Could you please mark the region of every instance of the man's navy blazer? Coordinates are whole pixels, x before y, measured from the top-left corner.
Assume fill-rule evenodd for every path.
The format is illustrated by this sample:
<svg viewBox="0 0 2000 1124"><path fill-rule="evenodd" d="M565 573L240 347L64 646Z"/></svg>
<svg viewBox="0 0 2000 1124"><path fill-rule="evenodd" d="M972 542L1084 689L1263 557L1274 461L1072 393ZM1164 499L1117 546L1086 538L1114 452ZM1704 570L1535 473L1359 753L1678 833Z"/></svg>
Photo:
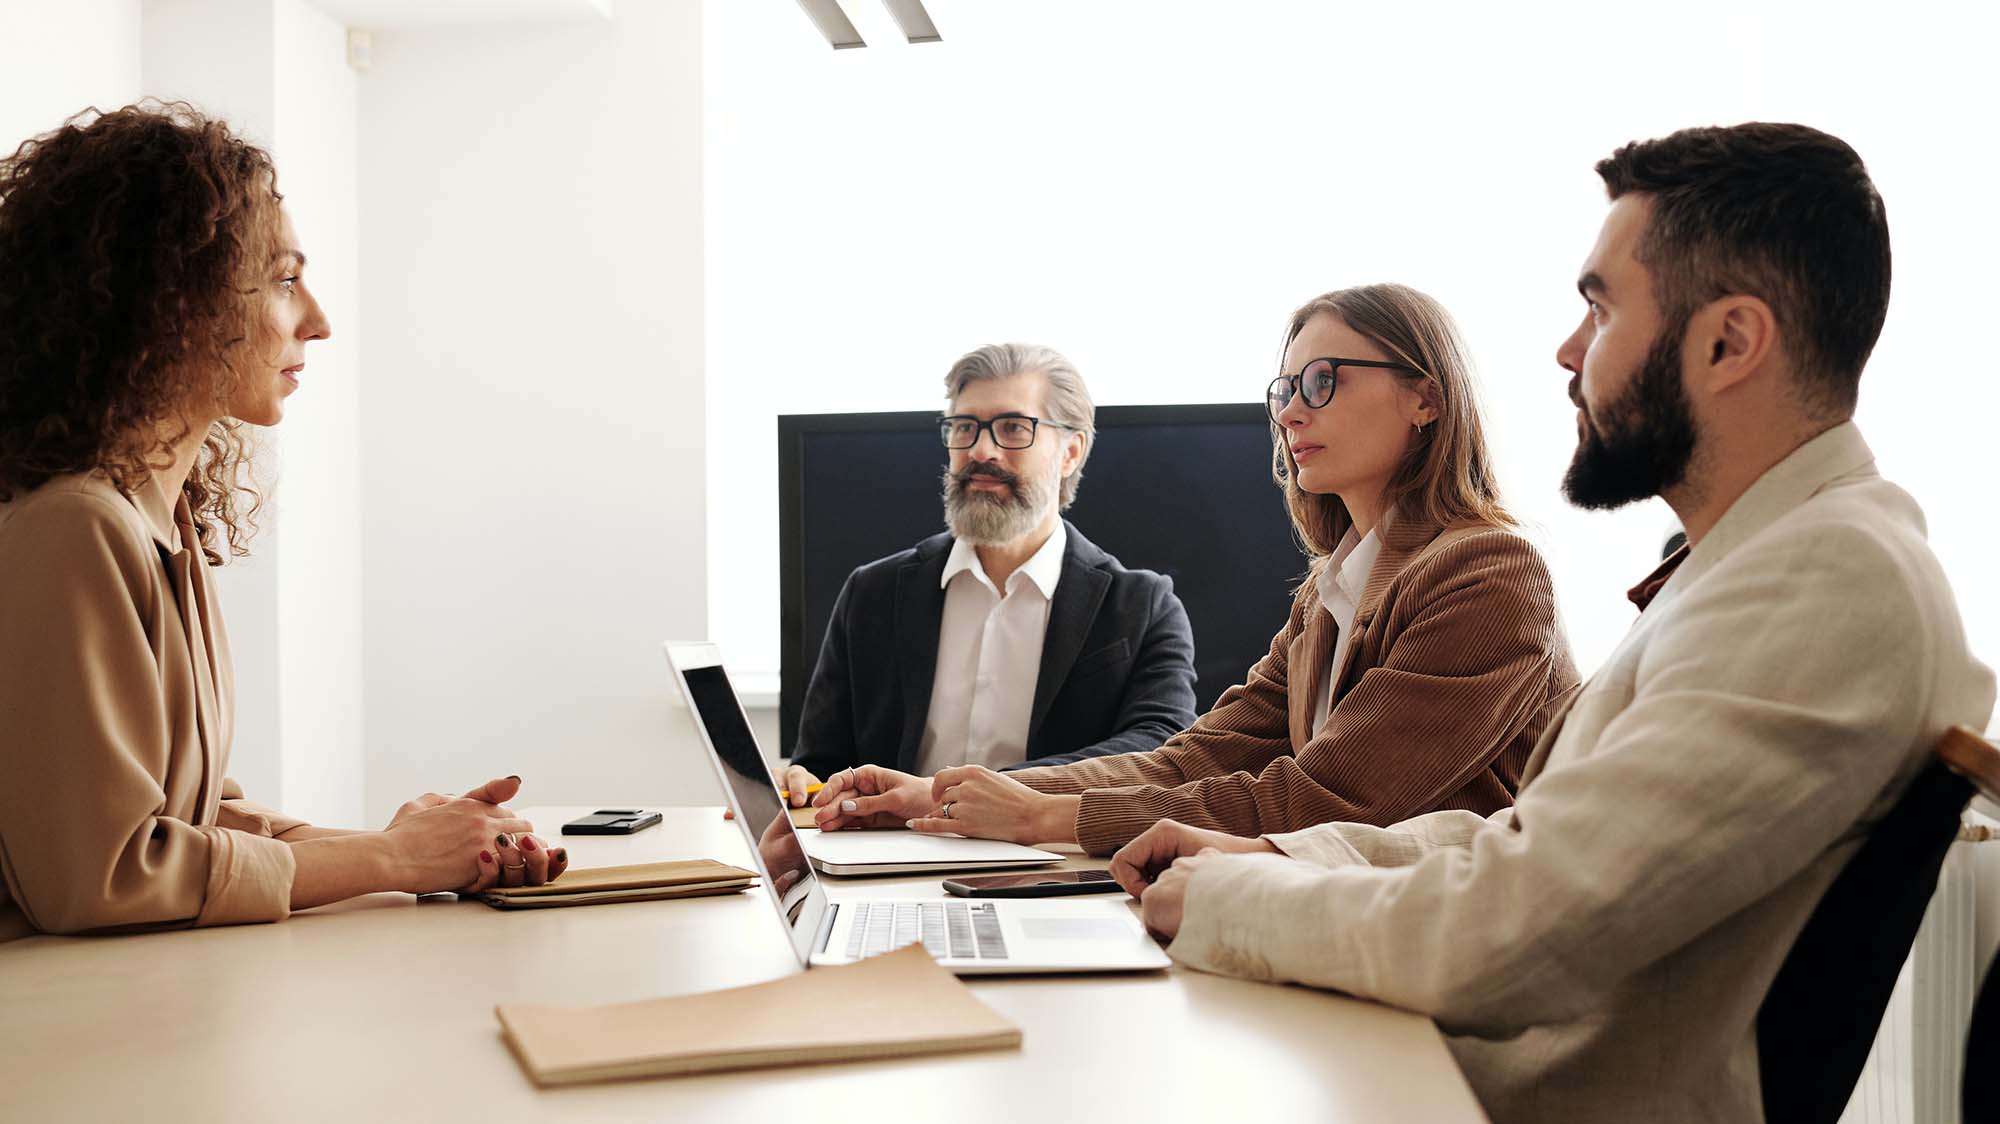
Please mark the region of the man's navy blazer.
<svg viewBox="0 0 2000 1124"><path fill-rule="evenodd" d="M1067 543L1046 629L1028 733L1026 766L1055 765L1092 757L1154 748L1195 721L1192 627L1168 577L1146 570L1129 570L1066 523ZM839 594L803 704L794 761L822 778L851 765L874 763L914 773L930 704L945 595L940 583L954 540L947 532L853 571Z"/></svg>

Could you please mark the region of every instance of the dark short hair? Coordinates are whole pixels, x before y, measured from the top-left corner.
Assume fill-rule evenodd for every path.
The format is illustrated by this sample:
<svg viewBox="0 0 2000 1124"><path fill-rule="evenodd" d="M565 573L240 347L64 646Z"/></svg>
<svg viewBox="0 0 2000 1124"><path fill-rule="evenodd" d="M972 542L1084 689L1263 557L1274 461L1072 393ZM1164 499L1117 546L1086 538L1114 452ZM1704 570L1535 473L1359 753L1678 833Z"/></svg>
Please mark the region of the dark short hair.
<svg viewBox="0 0 2000 1124"><path fill-rule="evenodd" d="M1842 140L1801 124L1750 123L1736 126L1689 128L1658 139L1629 143L1595 165L1612 201L1632 192L1651 197L1652 213L1637 259L1650 270L1667 324L1682 324L1701 305L1728 295L1755 295L1771 307L1810 402L1837 412L1853 410L1860 376L1884 324L1890 291L1891 255L1885 207L1858 154Z"/></svg>

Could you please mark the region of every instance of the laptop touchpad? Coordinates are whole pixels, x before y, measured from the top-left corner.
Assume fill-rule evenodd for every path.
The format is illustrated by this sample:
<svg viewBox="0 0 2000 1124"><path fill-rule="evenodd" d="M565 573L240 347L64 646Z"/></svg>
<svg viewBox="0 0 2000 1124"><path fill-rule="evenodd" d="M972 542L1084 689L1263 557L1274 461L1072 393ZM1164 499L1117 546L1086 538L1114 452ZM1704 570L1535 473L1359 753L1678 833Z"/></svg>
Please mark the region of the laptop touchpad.
<svg viewBox="0 0 2000 1124"><path fill-rule="evenodd" d="M1039 940L1129 940L1132 935L1131 927L1117 919L1081 917L1027 917L1020 920L1024 936Z"/></svg>

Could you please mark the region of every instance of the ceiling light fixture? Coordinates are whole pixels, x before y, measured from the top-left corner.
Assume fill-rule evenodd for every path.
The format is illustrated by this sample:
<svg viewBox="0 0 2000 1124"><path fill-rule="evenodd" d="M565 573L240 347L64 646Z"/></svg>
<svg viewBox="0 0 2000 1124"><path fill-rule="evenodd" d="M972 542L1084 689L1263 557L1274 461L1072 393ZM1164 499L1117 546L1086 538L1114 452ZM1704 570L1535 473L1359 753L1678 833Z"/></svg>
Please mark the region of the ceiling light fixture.
<svg viewBox="0 0 2000 1124"><path fill-rule="evenodd" d="M941 37L936 26L924 6L922 0L882 0L909 43L941 42Z"/></svg>
<svg viewBox="0 0 2000 1124"><path fill-rule="evenodd" d="M798 0L799 4L821 34L835 50L867 46L858 31L836 0Z"/></svg>
<svg viewBox="0 0 2000 1124"><path fill-rule="evenodd" d="M860 33L837 0L798 0L799 5L821 34L835 50L867 46ZM909 44L941 42L941 35L921 0L881 0Z"/></svg>

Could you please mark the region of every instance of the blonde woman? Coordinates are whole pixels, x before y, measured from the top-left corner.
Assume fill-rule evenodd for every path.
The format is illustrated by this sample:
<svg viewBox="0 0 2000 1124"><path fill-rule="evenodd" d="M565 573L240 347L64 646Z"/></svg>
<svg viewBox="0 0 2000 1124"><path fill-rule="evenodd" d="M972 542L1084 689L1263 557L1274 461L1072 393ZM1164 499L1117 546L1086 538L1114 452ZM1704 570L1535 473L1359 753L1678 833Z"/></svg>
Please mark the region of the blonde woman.
<svg viewBox="0 0 2000 1124"><path fill-rule="evenodd" d="M500 803L519 791L519 777L497 779L454 799L429 793L403 806L383 832L315 827L249 802L227 774L233 727L232 665L210 566L243 549L256 497L239 483L246 460L243 426L277 424L303 381L307 344L328 337L330 324L304 281L305 255L283 209L268 155L185 106L134 107L71 122L0 160L0 876L0 942L29 935L273 921L308 907L372 891L466 891L552 879L567 864Z"/></svg>
<svg viewBox="0 0 2000 1124"><path fill-rule="evenodd" d="M1500 503L1466 350L1450 317L1434 299L1402 285L1382 284L1328 292L1292 315L1281 371L1266 393L1273 426L1273 469L1295 528L1314 560L1270 651L1196 723L1155 750L1002 773L970 766L944 770L928 780L868 765L833 775L815 800L822 829L893 826L1023 842L1073 842L1106 855L1162 818L1239 835L1291 831L1331 820L1386 824L1445 807L1488 813L1510 804L1532 746L1577 680L1546 564Z"/></svg>

